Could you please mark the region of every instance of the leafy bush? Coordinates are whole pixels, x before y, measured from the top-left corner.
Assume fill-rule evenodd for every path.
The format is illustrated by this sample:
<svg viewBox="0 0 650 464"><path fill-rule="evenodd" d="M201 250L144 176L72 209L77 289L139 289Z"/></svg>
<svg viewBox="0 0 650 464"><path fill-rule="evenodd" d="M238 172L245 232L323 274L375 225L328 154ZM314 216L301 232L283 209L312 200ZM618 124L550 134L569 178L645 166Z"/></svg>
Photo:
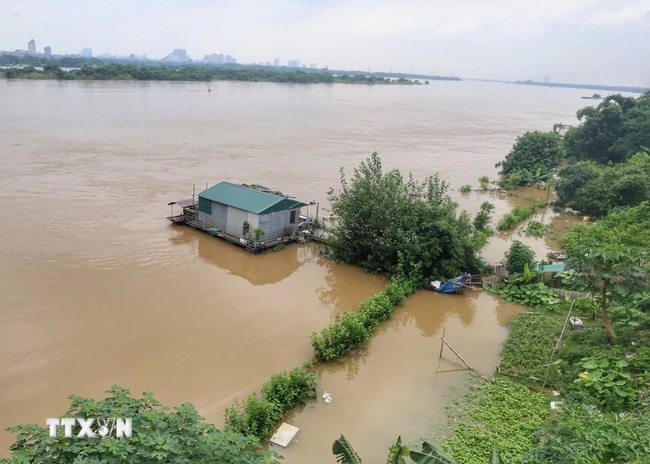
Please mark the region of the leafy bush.
<svg viewBox="0 0 650 464"><path fill-rule="evenodd" d="M341 356L348 351L360 345L369 339L370 333L366 327L365 315L359 313L345 313L341 318L338 315L334 323L326 327L318 334L315 332L311 334L311 341L316 357L321 360L330 361L335 359Z"/></svg>
<svg viewBox="0 0 650 464"><path fill-rule="evenodd" d="M264 399L279 404L284 412L306 399L315 397L318 378L316 374L307 370L298 368L294 368L290 373L279 373L273 374L270 380L264 384L262 391Z"/></svg>
<svg viewBox="0 0 650 464"><path fill-rule="evenodd" d="M465 194L470 193L472 189L471 185L467 184L466 184L462 186L461 185L460 189L459 189L461 193Z"/></svg>
<svg viewBox="0 0 650 464"><path fill-rule="evenodd" d="M392 302L390 297L383 292L378 294L361 304L359 311L363 316L365 326L370 332L374 330L378 324L390 318L396 305ZM394 295L395 299L399 299L399 295Z"/></svg>
<svg viewBox="0 0 650 464"><path fill-rule="evenodd" d="M99 401L72 395L70 409L60 417L120 417L133 419L133 436L127 439L71 439L61 436L49 437L49 429L33 424L14 427L7 430L18 435L16 441L11 450L13 457L4 462L13 464L26 463L68 464L74 463L146 464L155 462L178 463L182 464L216 462L227 464L249 464L276 463L277 455L261 449L258 439L231 431L220 431L200 417L193 405L186 403L173 409L161 405L150 392L145 392L142 398L133 398L127 389L114 385L108 392L110 396ZM81 427L75 426L73 433L78 434Z"/></svg>
<svg viewBox="0 0 650 464"><path fill-rule="evenodd" d="M534 267L535 257L534 251L528 246L517 240L514 240L509 249L505 254L505 262L506 270L511 274L524 272L527 265L530 270Z"/></svg>
<svg viewBox="0 0 650 464"><path fill-rule="evenodd" d="M404 300L418 288L415 280L402 277L394 277L384 289L359 305L359 313L346 313L341 317L337 317L334 323L324 328L319 334L315 332L311 334L311 341L316 357L321 360L330 361L339 357L348 351L357 347L369 339L371 333L378 324L390 318L396 306L400 305Z"/></svg>
<svg viewBox="0 0 650 464"><path fill-rule="evenodd" d="M539 221L530 221L526 227L525 232L527 236L535 237L540 238L551 234L553 230L552 225L546 225Z"/></svg>
<svg viewBox="0 0 650 464"><path fill-rule="evenodd" d="M649 463L650 447L650 412L647 408L642 412L623 415L601 412L594 405L568 404L563 406L561 413L551 415L546 423L535 435L536 449L525 455L522 464L557 463L587 464L600 463Z"/></svg>
<svg viewBox="0 0 650 464"><path fill-rule="evenodd" d="M487 229L489 224L491 220L491 214L494 209L494 205L489 202L483 202L480 207L479 211L474 218L472 225L476 231L483 231Z"/></svg>
<svg viewBox="0 0 650 464"><path fill-rule="evenodd" d="M275 426L290 409L310 398L315 398L316 392L317 376L313 372L300 368L295 368L289 373L276 373L263 385L261 399L256 393L250 394L243 403L236 399L231 407L227 408L225 414L226 430L234 431L241 434L250 435L260 438L266 438L270 436Z"/></svg>
<svg viewBox="0 0 650 464"><path fill-rule="evenodd" d="M537 202L527 207L515 206L510 213L506 214L497 224L497 230L502 231L512 229L518 224L534 215L537 210L546 206L546 202Z"/></svg>
<svg viewBox="0 0 650 464"><path fill-rule="evenodd" d="M627 370L628 363L623 360L618 360L612 365L607 358L600 356L591 356L582 359L582 367L584 371L580 373L574 383L578 384L588 390L592 396L596 397L603 408L607 410L619 410L623 408L625 403L629 403L636 397L636 393L632 385L631 375Z"/></svg>
<svg viewBox="0 0 650 464"><path fill-rule="evenodd" d="M276 423L283 417L283 411L280 404L257 396L254 392L242 403L236 399L231 407L226 408L225 415L225 426L226 430L235 432L260 438L265 438L270 436Z"/></svg>
<svg viewBox="0 0 650 464"><path fill-rule="evenodd" d="M485 289L502 297L506 300L540 309L553 310L560 303L560 299L554 295L551 289L547 287L544 283L539 282L534 284L516 285L503 284L485 285Z"/></svg>

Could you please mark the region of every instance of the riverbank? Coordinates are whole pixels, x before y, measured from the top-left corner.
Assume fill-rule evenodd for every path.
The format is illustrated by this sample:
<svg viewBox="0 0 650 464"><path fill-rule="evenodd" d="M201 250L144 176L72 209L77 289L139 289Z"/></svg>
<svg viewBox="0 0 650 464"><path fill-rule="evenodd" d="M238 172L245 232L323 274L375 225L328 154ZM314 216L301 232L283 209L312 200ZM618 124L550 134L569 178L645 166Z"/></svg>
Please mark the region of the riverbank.
<svg viewBox="0 0 650 464"><path fill-rule="evenodd" d="M460 78L435 76L423 80L382 74L364 74L356 72L330 72L325 70L281 69L266 67L186 65L181 66L120 64L114 63L96 65L85 65L79 68L64 69L55 64L47 63L42 66L13 66L0 68L0 76L9 79L23 79L40 80L44 79L98 81L199 81L203 82L226 81L261 82L312 84L323 83L330 84L334 83L384 85L417 85L428 84L429 80L444 81L460 81Z"/></svg>
<svg viewBox="0 0 650 464"><path fill-rule="evenodd" d="M453 399L448 410L448 425L446 429L436 431L433 442L442 444L451 453L458 464L470 464L488 461L494 441L498 446L502 463L570 462L575 463L607 462L628 463L648 463L650 447L650 322L641 309L638 296L631 296L627 311L628 316L614 326L619 339L613 344L602 322L596 318L599 306L587 296L577 300L565 300L558 305L531 308L520 313L509 326L508 336L502 350L498 368L491 379L481 378L471 382L467 392Z"/></svg>

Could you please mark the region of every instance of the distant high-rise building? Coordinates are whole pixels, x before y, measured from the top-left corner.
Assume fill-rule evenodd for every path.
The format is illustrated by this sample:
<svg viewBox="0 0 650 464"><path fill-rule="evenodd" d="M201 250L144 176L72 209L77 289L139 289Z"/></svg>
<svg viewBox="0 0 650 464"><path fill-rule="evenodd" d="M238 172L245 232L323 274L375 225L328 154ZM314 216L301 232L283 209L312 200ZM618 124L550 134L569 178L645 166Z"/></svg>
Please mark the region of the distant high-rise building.
<svg viewBox="0 0 650 464"><path fill-rule="evenodd" d="M275 58L273 62L273 66L277 68L278 67L280 66L280 60L279 58Z"/></svg>
<svg viewBox="0 0 650 464"><path fill-rule="evenodd" d="M45 48L44 46L44 54L46 58L51 58L51 48L50 46L46 46Z"/></svg>
<svg viewBox="0 0 650 464"><path fill-rule="evenodd" d="M315 69L317 67L316 63L310 63L310 66L308 66L312 69Z"/></svg>
<svg viewBox="0 0 650 464"><path fill-rule="evenodd" d="M204 55L203 62L211 64L219 64L236 63L236 59L229 55L225 55L221 53L219 54L214 53L210 55Z"/></svg>
<svg viewBox="0 0 650 464"><path fill-rule="evenodd" d="M81 52L81 55L85 58L92 58L93 55L92 50L91 48L83 48Z"/></svg>
<svg viewBox="0 0 650 464"><path fill-rule="evenodd" d="M28 42L28 53L31 54L36 54L36 46L35 41L36 40L32 39Z"/></svg>
<svg viewBox="0 0 650 464"><path fill-rule="evenodd" d="M288 60L287 65L288 67L293 68L299 68L300 66L300 60Z"/></svg>
<svg viewBox="0 0 650 464"><path fill-rule="evenodd" d="M185 49L174 49L174 51L170 54L166 56L162 59L162 61L171 62L186 62L190 61L190 59Z"/></svg>

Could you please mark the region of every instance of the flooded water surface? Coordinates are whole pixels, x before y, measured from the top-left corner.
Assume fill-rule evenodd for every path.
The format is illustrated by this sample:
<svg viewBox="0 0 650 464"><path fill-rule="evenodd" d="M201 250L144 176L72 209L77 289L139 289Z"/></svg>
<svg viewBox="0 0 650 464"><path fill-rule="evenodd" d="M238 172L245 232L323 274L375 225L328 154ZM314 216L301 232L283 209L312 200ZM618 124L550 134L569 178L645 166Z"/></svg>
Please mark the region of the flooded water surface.
<svg viewBox="0 0 650 464"><path fill-rule="evenodd" d="M437 172L452 185L451 196L473 214L482 201L493 201L498 217L522 200L456 192L485 174L496 179L495 165L509 150L517 136L528 130L549 130L555 122L574 123L582 91L470 82L433 82L430 86L290 85L214 82L210 94L203 83L0 81L0 200L3 206L0 239L0 457L15 438L3 429L20 423L39 423L66 411L70 393L98 398L115 383L137 394L150 389L163 404L194 403L204 417L222 427L224 408L261 387L271 374L299 366L312 355L309 336L384 287L386 279L320 257L315 246L294 244L279 252L255 255L199 232L167 223L168 204L222 180L263 184L319 205L321 215L328 215L326 190L338 185L340 167L349 172L375 150L387 166L422 178ZM408 299L389 322L380 326L368 346L341 362L319 365L319 396L325 389L333 395L333 403L313 402L290 418L302 430L283 454L287 463L332 462L331 443L343 432L368 462L379 461L397 434L414 441L444 419L445 396L467 379L468 374L448 350L439 360L441 332L479 373L489 375L497 365L507 323L519 308L480 291L457 297L422 291ZM496 236L483 255L492 262L500 260L511 238ZM525 238L542 258L553 242Z"/></svg>

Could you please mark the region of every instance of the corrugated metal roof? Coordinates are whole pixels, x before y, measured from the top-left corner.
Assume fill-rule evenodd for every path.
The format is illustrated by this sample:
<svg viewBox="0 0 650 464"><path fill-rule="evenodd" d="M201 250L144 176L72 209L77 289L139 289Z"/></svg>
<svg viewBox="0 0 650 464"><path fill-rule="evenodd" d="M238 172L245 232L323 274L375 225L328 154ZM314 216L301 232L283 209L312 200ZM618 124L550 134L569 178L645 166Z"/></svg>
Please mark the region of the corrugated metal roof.
<svg viewBox="0 0 650 464"><path fill-rule="evenodd" d="M536 269L540 272L563 272L565 269L565 263L561 262L557 263L553 263L545 265L538 265Z"/></svg>
<svg viewBox="0 0 650 464"><path fill-rule="evenodd" d="M198 194L200 198L204 198L208 200L220 203L257 214L269 214L273 212L298 208L307 205L296 200L251 188L238 184L223 181Z"/></svg>

